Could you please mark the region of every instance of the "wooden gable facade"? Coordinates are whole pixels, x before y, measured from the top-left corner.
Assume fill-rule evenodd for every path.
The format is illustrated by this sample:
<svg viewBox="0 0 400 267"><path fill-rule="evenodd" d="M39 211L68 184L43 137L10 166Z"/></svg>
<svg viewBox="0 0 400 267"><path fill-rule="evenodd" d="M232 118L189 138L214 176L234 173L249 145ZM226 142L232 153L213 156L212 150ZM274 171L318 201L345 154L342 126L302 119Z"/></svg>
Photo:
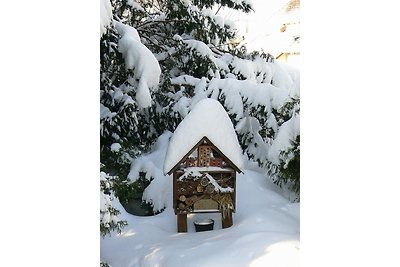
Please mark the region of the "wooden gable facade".
<svg viewBox="0 0 400 267"><path fill-rule="evenodd" d="M205 136L180 160L175 165L167 174L173 174L173 208L177 216L178 232L187 232L187 214L192 213L200 213L217 212L221 213L222 219L222 226L224 229L233 225L232 213L235 212L236 202L236 172L242 172L229 158L222 153L220 149L216 146Z"/></svg>

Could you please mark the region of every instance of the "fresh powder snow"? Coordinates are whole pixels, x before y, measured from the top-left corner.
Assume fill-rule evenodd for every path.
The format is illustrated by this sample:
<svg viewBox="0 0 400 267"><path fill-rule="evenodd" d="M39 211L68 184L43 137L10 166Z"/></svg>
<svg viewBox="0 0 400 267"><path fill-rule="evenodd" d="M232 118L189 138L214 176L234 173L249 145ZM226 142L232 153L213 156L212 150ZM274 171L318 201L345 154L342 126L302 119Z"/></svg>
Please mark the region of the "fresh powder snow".
<svg viewBox="0 0 400 267"><path fill-rule="evenodd" d="M268 154L268 160L275 164L279 164L280 156L281 151L289 151L293 146L292 142L297 139L295 138L300 135L300 118L298 115L294 115L291 119L282 124L273 143L269 149ZM285 159L285 165L295 156L289 154L289 158Z"/></svg>
<svg viewBox="0 0 400 267"><path fill-rule="evenodd" d="M106 28L111 24L112 20L112 6L109 0L100 0L100 37L106 32Z"/></svg>
<svg viewBox="0 0 400 267"><path fill-rule="evenodd" d="M146 179L154 178L143 193L143 200L152 204L154 211L162 211L159 215L144 217L136 216L127 213L116 198L103 198L104 207L113 206L121 212L115 219L106 213L102 218L102 222L125 220L128 224L120 234L113 232L101 239L100 260L114 267L151 267L155 266L172 267L182 266L205 267L240 267L244 266L255 267L273 266L298 267L300 263L300 231L299 223L300 203L292 203L284 197L282 189L274 185L263 169L249 163L243 166L242 158L234 155L241 155L240 147L236 147L237 140L230 120L219 102L212 99L204 99L199 102L180 124L173 135L168 131L161 135L149 153L142 155L133 161L129 175L132 182L139 178L139 172L146 172ZM188 214L188 233L177 233L176 218L173 208L172 198L173 180L171 175L164 175L163 164L169 158L170 166L174 167L174 160L180 160L205 134L216 145L232 160L237 160L236 164L244 173L238 174L236 188L236 211L233 215L233 224L230 228L222 229L221 214L215 213ZM194 220L213 219L215 222L213 231L195 232ZM205 168L191 167L190 172L197 174ZM229 139L234 139L228 149L222 150ZM296 128L296 119L289 123L287 127ZM171 152L173 148L184 155ZM214 134L222 138L212 139ZM228 192L231 188L219 188ZM209 171L218 167L209 167Z"/></svg>
<svg viewBox="0 0 400 267"><path fill-rule="evenodd" d="M154 55L146 46L141 43L139 35L136 29L128 25L115 21L114 22L115 27L120 35L122 36L118 43L118 49L124 57L125 63L127 69L134 69L134 73L138 81L134 81L136 88L137 86L136 95L136 100L141 108L151 107L151 97L150 90L156 88L159 82L161 71L158 61Z"/></svg>
<svg viewBox="0 0 400 267"><path fill-rule="evenodd" d="M193 85L195 93L194 98L187 98L181 90L175 96L176 103L174 109L184 118L173 134L168 131L161 135L149 153L143 154L133 160L128 177L132 183L139 178L139 174L143 172L150 183L143 193L143 200L151 204L158 215L145 217L135 216L127 213L114 195L106 195L101 191L101 222L105 224L126 220L128 224L120 234L113 232L101 239L100 260L114 267L151 267L155 266L170 267L182 266L213 267L227 266L237 267L278 266L299 267L299 203L291 203L283 196L286 192L272 183L266 172L245 159L230 118L222 105L216 100L223 96L225 108L236 122L236 132L243 135L249 131L254 134L254 142L249 144L248 152L259 159L279 164L281 152L289 150L299 133L299 115L294 115L286 122L277 121L271 109L279 109L293 97L299 97L299 72L282 63L266 61L260 57L253 60L243 59L227 54L214 53L213 46L197 40L191 40L175 35L174 39L181 41L194 53L209 59L221 72L210 73L212 78L196 78L184 74L170 79L173 85ZM233 227L222 229L220 213L188 214L188 233L177 233L176 220L172 200L173 178L167 174L203 136L207 136L243 173L238 174L236 188L236 211L233 215ZM135 79L130 80L136 92L136 101L140 107L145 108L151 105L151 91L156 90L160 79L161 71L158 63L167 53L155 55L143 44L136 29L112 19L112 8L109 0L101 0L100 33L102 37L108 27L112 22L120 37L118 48L124 58L126 67L133 70ZM261 126L259 121L248 114L247 108L258 108L265 107L268 126L276 133L273 140L264 140L259 133ZM228 20L214 15L211 9L198 10L187 0L182 0L188 11L201 12L214 20L219 26L234 25ZM193 221L212 218L215 222L213 231L195 233ZM132 104L133 99L122 94L123 87L115 89L113 98ZM101 104L101 119L110 120L117 114ZM195 167L189 169L181 179L186 179L185 175L200 176L200 172L218 167L199 168ZM127 4L136 10L144 10L136 0L127 0ZM209 174L209 181L220 191L230 192L232 188L221 188ZM122 150L118 142L111 144L111 151L117 153ZM107 210L112 207L117 208L121 213L116 217ZM234 0L235 4L251 4L251 0ZM242 75L246 80L240 81L231 73ZM110 176L101 172L101 178L104 182ZM288 161L293 155L288 154L284 160Z"/></svg>
<svg viewBox="0 0 400 267"><path fill-rule="evenodd" d="M180 97L172 109L184 117L195 107L198 102L205 98L224 99L224 105L230 116L237 122L235 130L238 134L251 137L246 149L247 154L262 162L270 162L276 165L282 164L286 165L294 157L294 153L287 153L295 146L295 141L300 134L299 127L300 115L296 113L291 114L291 119L285 122L277 119L272 111L281 109L287 104L300 97L300 77L298 69L292 67L282 62L267 62L259 57L253 61L237 58L227 53L213 61L221 68L233 68L234 72L241 73L247 80L237 80L231 73L222 78L217 77L209 79L204 77L200 79L184 75L171 79L171 84L178 85L190 85L194 87L194 97L190 98L185 97L182 90L177 93L177 97ZM266 138L259 135L262 127L258 118L251 115L248 109L262 109L266 112L266 126L274 132L273 136ZM299 111L299 102L292 108ZM254 76L255 72L260 73Z"/></svg>
<svg viewBox="0 0 400 267"><path fill-rule="evenodd" d="M176 224L176 216L172 208L172 177L163 175L162 167L172 133L167 131L158 138L150 153L141 156L133 162L129 178L134 181L138 178L139 172L144 171L148 179L154 178L144 193L143 199L153 204L156 211L165 208L163 212L155 216L141 217L128 214L116 198L108 198L103 200L103 205L116 207L122 213L116 218L110 218L110 214L105 214L101 221L126 220L128 224L120 234L114 233L101 239L101 261L108 263L114 267L149 267L156 266L171 267L182 266L190 262L190 266L205 267L229 266L236 267L249 266L253 267L278 266L295 267L299 266L299 203L291 203L281 195L281 189L272 183L261 169L254 167L250 169L243 169L244 173L238 175L237 184L237 204L233 227L222 229L220 214L209 213L201 214L188 214L188 233L177 233ZM211 219L215 221L214 230L206 232L195 232L194 220ZM194 173L199 172L202 168L193 167L190 171ZM204 100L198 103L201 107Z"/></svg>
<svg viewBox="0 0 400 267"><path fill-rule="evenodd" d="M187 116L181 122L176 129L170 141L167 152L164 164L164 173L169 172L195 145L205 136L227 157L240 169L244 167L242 150L240 146L234 129L231 120L221 104L216 100L207 98L198 102Z"/></svg>
<svg viewBox="0 0 400 267"><path fill-rule="evenodd" d="M153 205L153 210L156 212L160 211L167 206L172 197L172 178L169 176L165 176L163 172L163 165L169 141L173 133L167 131L159 137L149 153L141 155L132 162L130 171L128 177L132 183L139 178L140 171L146 173L145 178L149 180L153 179L143 192L143 200Z"/></svg>
<svg viewBox="0 0 400 267"><path fill-rule="evenodd" d="M140 4L134 0L127 0L127 4L137 10L144 12L144 10L142 6Z"/></svg>
<svg viewBox="0 0 400 267"><path fill-rule="evenodd" d="M237 180L237 202L236 211L233 215L233 224L230 228L222 229L220 213L188 214L188 233L177 233L176 218L172 206L172 193L170 193L166 209L161 213L155 216L143 217L128 214L115 198L112 205L122 212L117 218L127 221L128 225L124 228L120 234L114 233L101 239L101 246L100 253L101 261L109 264L114 267L152 267L156 266L169 267L189 266L194 267L256 267L275 266L296 267L300 265L299 203L291 203L280 194L280 188L270 182L260 170L245 169L243 174L239 174ZM194 220L211 219L215 221L214 230L203 232L195 232ZM168 184L167 188L172 191L172 176L164 179Z"/></svg>
<svg viewBox="0 0 400 267"><path fill-rule="evenodd" d="M109 209L114 207L113 204L114 199L116 202L114 194L112 192L110 195L106 194L101 190L100 193L100 211L102 212L100 215L100 223L104 224L107 227L111 227L109 226L113 223L117 224L121 219L117 216L110 213ZM108 190L111 186L111 184L106 180L109 178L114 178L109 175L103 172L100 172L100 181L101 181L105 182L105 186Z"/></svg>
<svg viewBox="0 0 400 267"><path fill-rule="evenodd" d="M111 151L114 152L118 152L121 148L122 146L118 143L113 143L111 146Z"/></svg>

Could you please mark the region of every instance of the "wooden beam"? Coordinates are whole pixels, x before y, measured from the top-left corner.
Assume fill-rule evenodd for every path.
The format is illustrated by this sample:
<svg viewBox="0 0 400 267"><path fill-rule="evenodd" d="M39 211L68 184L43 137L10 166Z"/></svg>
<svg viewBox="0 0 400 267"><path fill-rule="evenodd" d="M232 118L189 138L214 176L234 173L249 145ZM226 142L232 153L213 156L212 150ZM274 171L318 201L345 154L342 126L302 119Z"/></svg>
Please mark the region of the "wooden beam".
<svg viewBox="0 0 400 267"><path fill-rule="evenodd" d="M228 228L232 226L233 224L232 212L229 210L227 213L226 217L224 218L221 214L222 222L222 228Z"/></svg>
<svg viewBox="0 0 400 267"><path fill-rule="evenodd" d="M173 175L173 208L175 212L176 215L177 213L177 178L178 176L176 172L174 172Z"/></svg>
<svg viewBox="0 0 400 267"><path fill-rule="evenodd" d="M187 214L178 214L177 217L177 224L178 232L187 232Z"/></svg>

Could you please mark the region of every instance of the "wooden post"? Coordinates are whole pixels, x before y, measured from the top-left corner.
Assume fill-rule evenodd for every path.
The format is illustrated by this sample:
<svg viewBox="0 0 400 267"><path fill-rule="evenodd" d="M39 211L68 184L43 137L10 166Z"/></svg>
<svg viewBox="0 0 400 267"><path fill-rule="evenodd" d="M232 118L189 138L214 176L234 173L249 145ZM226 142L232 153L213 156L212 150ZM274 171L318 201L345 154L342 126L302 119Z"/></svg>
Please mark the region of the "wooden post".
<svg viewBox="0 0 400 267"><path fill-rule="evenodd" d="M230 209L227 213L225 219L221 213L222 223L222 228L227 228L232 226L233 225L232 212Z"/></svg>
<svg viewBox="0 0 400 267"><path fill-rule="evenodd" d="M177 171L174 171L173 174L173 208L176 215L177 213L177 177L178 179Z"/></svg>
<svg viewBox="0 0 400 267"><path fill-rule="evenodd" d="M232 171L231 175L231 179L233 179L233 186L234 190L233 194L231 194L233 202L233 212L236 212L236 172L234 171Z"/></svg>
<svg viewBox="0 0 400 267"><path fill-rule="evenodd" d="M177 214L177 220L178 232L187 232L187 214Z"/></svg>

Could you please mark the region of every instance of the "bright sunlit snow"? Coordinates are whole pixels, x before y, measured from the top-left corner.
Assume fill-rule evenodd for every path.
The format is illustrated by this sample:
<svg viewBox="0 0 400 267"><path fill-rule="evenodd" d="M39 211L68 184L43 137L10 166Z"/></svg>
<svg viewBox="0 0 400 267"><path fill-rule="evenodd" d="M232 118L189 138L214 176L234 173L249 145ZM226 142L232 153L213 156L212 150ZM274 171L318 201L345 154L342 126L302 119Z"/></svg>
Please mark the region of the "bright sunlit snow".
<svg viewBox="0 0 400 267"><path fill-rule="evenodd" d="M216 100L206 98L197 103L192 110L177 127L172 138L171 138L164 164L164 174L169 171L205 136L216 146L220 149L222 153L226 156L239 168L243 168L243 160L242 151L237 139L232 123L228 115L220 103Z"/></svg>
<svg viewBox="0 0 400 267"><path fill-rule="evenodd" d="M167 208L159 215L147 217L141 217L128 214L115 199L112 205L121 211L119 218L128 221L128 226L124 228L121 234L114 234L101 239L101 261L109 263L112 267L152 267L156 266L169 267L189 266L194 267L241 267L245 266L258 267L272 266L299 267L299 203L291 203L279 194L279 189L265 178L264 174L251 170L244 169L244 174L239 174L237 178L237 207L236 212L233 216L233 226L222 230L221 221L221 215L216 213L192 214L188 216L188 233L177 233L176 218L172 208L172 194L168 200ZM202 218L211 218L215 220L214 230L205 232L195 232L193 221ZM172 176L165 177L168 188L172 190Z"/></svg>
<svg viewBox="0 0 400 267"><path fill-rule="evenodd" d="M140 107L145 108L151 106L151 99L150 90L155 88L158 85L161 73L161 70L157 60L154 55L146 46L141 43L139 35L136 29L128 25L115 21L114 22L118 33L122 36L118 43L118 48L125 58L126 69L134 69L135 76L139 79L135 84L137 86L136 99Z"/></svg>
<svg viewBox="0 0 400 267"><path fill-rule="evenodd" d="M142 199L147 202L151 203L155 212L159 211L166 207L172 198L172 185L170 182L171 177L163 175L163 165L168 145L169 139L173 136L171 132L167 131L158 138L150 153L142 155L133 161L131 167L128 177L132 182L136 181L139 177L139 172L145 172L146 174L145 178L149 180L153 178L149 186L144 190Z"/></svg>
<svg viewBox="0 0 400 267"><path fill-rule="evenodd" d="M112 6L109 0L101 0L100 3L100 36L102 36L106 31L106 27L111 24L112 18Z"/></svg>
<svg viewBox="0 0 400 267"><path fill-rule="evenodd" d="M100 198L101 210L100 223L108 228L124 219L128 223L119 234L114 232L101 238L100 251L100 260L112 267L178 267L182 266L199 267L299 267L300 234L299 223L300 203L291 203L288 199L287 187L282 189L275 185L265 169L259 168L255 161L287 164L294 157L293 150L294 142L300 134L300 116L291 110L290 119L282 119L281 110L294 99L298 99L300 94L299 71L285 64L262 56L242 57L216 49L220 39L217 33L211 43L198 40L193 36L172 31L168 37L184 46L190 53L212 62L202 75L193 75L177 66L165 71L165 63L176 56L177 48L163 42L150 43L158 38L149 38L145 24L167 22L165 14L149 8L146 1L130 0L125 1L134 17L141 12L153 12L159 16L149 17L134 26L130 26L113 13L110 0L100 0L100 35L104 35L108 26L114 27L119 41L111 44L122 54L126 69L133 71L126 83L110 90L112 101L146 108L155 103L156 112L166 107L160 105L153 93L161 82L170 77L169 107L184 118L172 134L164 128L155 135L159 137L151 149L129 158L131 165L128 177L130 184L144 176L150 183L143 191L142 200L150 204L159 215L144 217L127 214L112 190L110 196L101 191ZM177 233L177 219L173 209L173 175L165 175L205 136L244 173L236 174L236 210L233 216L233 227L222 229L220 213L188 214L188 233ZM284 20L275 20L276 15L282 11L287 0L272 0L280 4L263 9L259 8L261 0L232 0L234 5L249 4L256 8L257 12L236 16L236 11L216 10L217 6L200 8L189 0L180 0L188 13L194 15L198 13L208 18L203 24L207 27L208 20L221 27L228 26L226 32L238 30L244 35L249 51L261 48L275 56L282 49L272 50L273 42L263 42L279 29ZM104 125L113 123L119 119L119 111L104 104L100 104L101 134L109 130ZM127 150L121 137L112 131L113 141L107 146L116 157ZM211 219L215 221L214 230L205 232L195 232L194 220ZM217 191L232 192L233 188L220 186L212 176L205 174ZM102 186L108 189L112 187L112 176L101 171ZM200 167L187 168L181 179L189 175L200 176ZM153 54L153 45L160 46L162 52ZM251 21L256 22L260 31L255 34ZM140 109L143 115L155 111L151 109ZM207 171L221 171L219 167L208 167ZM136 111L126 115L137 120ZM116 215L112 210L113 206L122 213ZM272 17L275 21L272 28L268 25ZM253 110L262 111L261 119ZM272 132L268 137L263 130ZM241 139L242 148L238 141L238 134ZM294 33L285 32L290 37ZM142 134L155 134L151 131Z"/></svg>

